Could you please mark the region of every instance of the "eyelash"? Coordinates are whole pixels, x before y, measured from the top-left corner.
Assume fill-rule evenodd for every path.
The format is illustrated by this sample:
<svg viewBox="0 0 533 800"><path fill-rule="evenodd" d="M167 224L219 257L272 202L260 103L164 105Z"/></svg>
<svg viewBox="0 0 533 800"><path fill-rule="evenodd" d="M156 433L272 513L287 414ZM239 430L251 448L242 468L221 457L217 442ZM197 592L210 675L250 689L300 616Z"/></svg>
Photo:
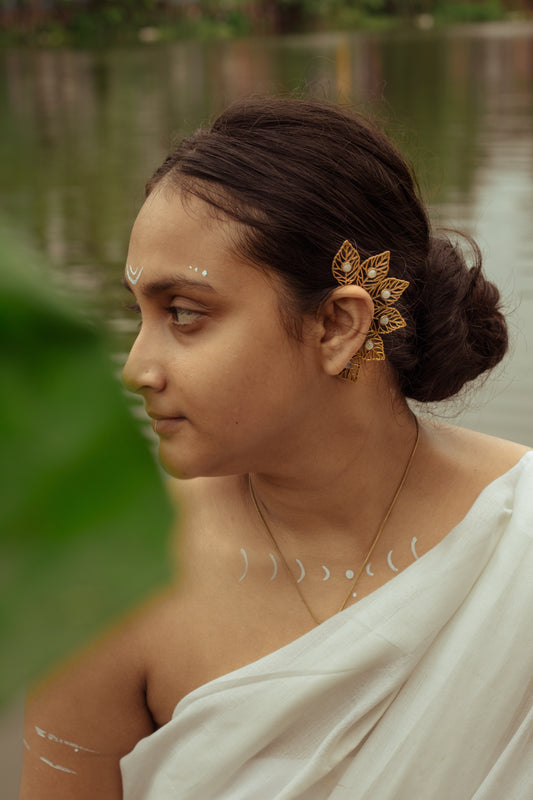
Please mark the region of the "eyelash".
<svg viewBox="0 0 533 800"><path fill-rule="evenodd" d="M200 312L194 311L193 310L176 306L172 306L166 309L171 315L175 324L180 327L185 327L193 325L202 316ZM178 316L182 313L194 317L188 322L179 322Z"/></svg>
<svg viewBox="0 0 533 800"><path fill-rule="evenodd" d="M171 306L165 309L171 316L175 325L180 328L185 328L192 325L199 320L202 315L200 312L177 306ZM178 316L181 312L187 315L191 315L195 318L188 322L179 322ZM142 313L140 308L136 303L131 305L126 305L125 308L138 314ZM139 326L142 324L142 321Z"/></svg>

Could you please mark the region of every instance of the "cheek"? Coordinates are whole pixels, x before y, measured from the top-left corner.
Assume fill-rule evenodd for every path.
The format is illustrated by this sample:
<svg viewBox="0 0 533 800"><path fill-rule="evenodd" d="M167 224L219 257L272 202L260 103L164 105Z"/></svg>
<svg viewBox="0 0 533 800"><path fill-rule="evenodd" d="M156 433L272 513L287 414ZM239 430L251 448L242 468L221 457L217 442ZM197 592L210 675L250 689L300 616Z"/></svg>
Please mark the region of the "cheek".
<svg viewBox="0 0 533 800"><path fill-rule="evenodd" d="M186 350L178 350L169 361L169 373L177 395L181 395L188 413L201 424L202 420L230 426L223 434L267 422L269 415L286 413L298 399L298 393L306 392L301 387L307 378L304 354L294 341L290 339L284 330L271 324L270 319L265 322L256 319L232 327L218 330L215 336L207 338L200 344L193 340Z"/></svg>
<svg viewBox="0 0 533 800"><path fill-rule="evenodd" d="M276 429L292 416L293 412L298 413L308 393L305 373L291 353L277 348L266 358L262 358L260 353L250 353L246 359L237 363L220 394L220 401L225 403L228 421L233 422L233 431L239 428L252 434L258 427L264 431Z"/></svg>

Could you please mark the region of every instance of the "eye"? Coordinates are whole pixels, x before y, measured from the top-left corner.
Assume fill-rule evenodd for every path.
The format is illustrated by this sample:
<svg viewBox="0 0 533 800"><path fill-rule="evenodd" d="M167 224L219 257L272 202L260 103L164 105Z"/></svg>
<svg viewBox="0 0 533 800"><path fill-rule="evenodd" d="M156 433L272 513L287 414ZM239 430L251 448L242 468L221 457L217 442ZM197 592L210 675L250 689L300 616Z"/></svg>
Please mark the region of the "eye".
<svg viewBox="0 0 533 800"><path fill-rule="evenodd" d="M173 319L174 323L178 326L183 327L191 325L197 322L201 319L202 315L200 312L185 308L174 306L167 308Z"/></svg>
<svg viewBox="0 0 533 800"><path fill-rule="evenodd" d="M135 304L126 304L125 303L124 308L135 313L139 315L141 314L141 310L139 305ZM141 327L142 323L142 321L140 321L138 325L139 329Z"/></svg>

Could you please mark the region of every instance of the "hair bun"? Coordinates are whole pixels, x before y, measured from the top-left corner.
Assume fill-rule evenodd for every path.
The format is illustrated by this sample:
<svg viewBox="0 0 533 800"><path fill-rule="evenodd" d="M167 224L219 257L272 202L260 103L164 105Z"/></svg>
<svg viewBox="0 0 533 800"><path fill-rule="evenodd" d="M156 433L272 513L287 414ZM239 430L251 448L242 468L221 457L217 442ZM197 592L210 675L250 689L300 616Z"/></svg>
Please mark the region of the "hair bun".
<svg viewBox="0 0 533 800"><path fill-rule="evenodd" d="M508 347L508 334L506 322L502 313L499 290L483 275L481 253L476 243L470 237L462 236L470 245L473 255L473 264L468 267L461 248L445 236L434 237L430 241L426 272L419 290L420 302L414 313L416 329L416 356L412 369L403 371L400 377L405 395L421 402L439 401L456 395L466 384L497 365L505 355Z"/></svg>

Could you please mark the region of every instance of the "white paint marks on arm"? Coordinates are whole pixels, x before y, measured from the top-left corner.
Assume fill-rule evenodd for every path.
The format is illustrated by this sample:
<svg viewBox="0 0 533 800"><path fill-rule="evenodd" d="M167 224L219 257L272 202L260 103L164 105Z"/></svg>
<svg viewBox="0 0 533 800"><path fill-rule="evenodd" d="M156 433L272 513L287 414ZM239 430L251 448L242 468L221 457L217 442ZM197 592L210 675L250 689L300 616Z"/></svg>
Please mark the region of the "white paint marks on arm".
<svg viewBox="0 0 533 800"><path fill-rule="evenodd" d="M323 569L325 573L325 577L321 580L325 581L329 579L330 577L330 570L324 565L322 565L322 569Z"/></svg>
<svg viewBox="0 0 533 800"><path fill-rule="evenodd" d="M367 562L369 563L366 566L366 572L368 576L373 577L374 575L374 574L371 570L371 562Z"/></svg>
<svg viewBox="0 0 533 800"><path fill-rule="evenodd" d="M66 746L73 749L76 752L82 751L87 753L98 754L98 751L94 750L63 739L36 726L34 726L37 735L52 742Z"/></svg>
<svg viewBox="0 0 533 800"><path fill-rule="evenodd" d="M68 768L58 764L55 764L47 759L41 755L40 760L54 769L59 770L66 773L77 775L77 772Z"/></svg>

